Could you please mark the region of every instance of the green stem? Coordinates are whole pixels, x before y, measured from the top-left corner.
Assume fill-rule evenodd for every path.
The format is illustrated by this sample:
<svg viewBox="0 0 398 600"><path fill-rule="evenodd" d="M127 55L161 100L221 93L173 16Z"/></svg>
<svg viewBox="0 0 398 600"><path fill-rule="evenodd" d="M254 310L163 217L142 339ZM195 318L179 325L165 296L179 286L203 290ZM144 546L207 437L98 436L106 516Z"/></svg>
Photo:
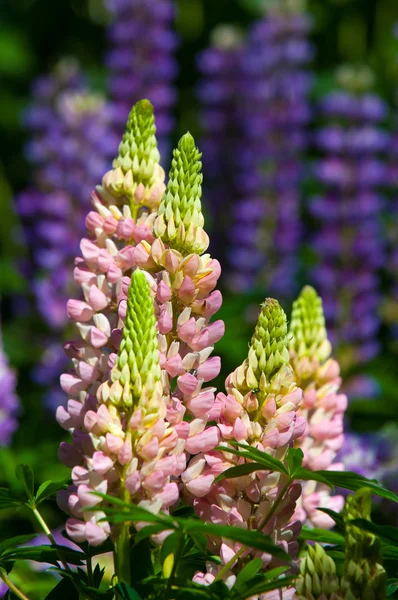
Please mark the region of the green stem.
<svg viewBox="0 0 398 600"><path fill-rule="evenodd" d="M118 583L124 583L130 586L131 578L130 555L130 529L128 524L124 524L120 526L118 534L115 541L114 550L115 574L116 574Z"/></svg>
<svg viewBox="0 0 398 600"><path fill-rule="evenodd" d="M131 580L131 562L130 553L131 549L130 540L130 527L128 523L123 523L118 526L114 546L114 555L115 573L118 583L125 583L130 586ZM128 503L131 499L128 491L125 486L125 482L127 467L122 468L120 475L122 487L121 499ZM129 422L130 417L130 413L126 417L126 422Z"/></svg>
<svg viewBox="0 0 398 600"><path fill-rule="evenodd" d="M29 599L23 592L19 590L16 586L9 578L6 572L2 569L0 569L0 576L1 578L8 587L16 596L22 600L29 600Z"/></svg>
<svg viewBox="0 0 398 600"><path fill-rule="evenodd" d="M51 531L41 515L36 507L32 509L33 513L38 521L44 532L52 545L57 546L56 542L53 536ZM71 570L67 562L62 555L62 551L57 548L58 556L59 554L60 561L66 571L71 572Z"/></svg>
<svg viewBox="0 0 398 600"><path fill-rule="evenodd" d="M292 481L290 478L286 484L278 495L278 496L270 510L264 519L258 524L257 530L260 531L266 526L272 517L282 500ZM215 578L214 582L222 579L222 578L229 570L233 565L241 556L247 548L246 546L242 546L234 556L224 565Z"/></svg>
<svg viewBox="0 0 398 600"><path fill-rule="evenodd" d="M93 586L94 583L93 578L92 559L91 555L89 554L86 555L87 577L88 579L88 584L89 586Z"/></svg>

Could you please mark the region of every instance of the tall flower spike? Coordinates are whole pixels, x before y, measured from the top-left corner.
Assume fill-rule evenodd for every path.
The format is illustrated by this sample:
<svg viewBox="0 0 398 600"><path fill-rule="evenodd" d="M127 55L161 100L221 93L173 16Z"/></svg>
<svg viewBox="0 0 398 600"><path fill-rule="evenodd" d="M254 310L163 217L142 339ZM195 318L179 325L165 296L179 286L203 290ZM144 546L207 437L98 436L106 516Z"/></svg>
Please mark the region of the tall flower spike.
<svg viewBox="0 0 398 600"><path fill-rule="evenodd" d="M330 468L343 444L343 418L347 403L346 395L337 393L341 382L338 363L330 357L331 345L327 337L321 299L312 287L305 286L298 299L294 302L291 321L289 346L292 364L298 384L303 390L303 404L298 413L307 420L307 428L304 435L295 442L304 451L304 465L313 470ZM321 506L341 511L344 501L342 496L330 496L330 489L315 482L304 482L303 492L296 515L301 520L309 519L316 527L331 527L334 523L328 516L317 509ZM333 468L341 468L341 465L335 464Z"/></svg>
<svg viewBox="0 0 398 600"><path fill-rule="evenodd" d="M151 209L157 209L164 190L164 172L159 164L160 156L155 135L156 131L153 106L148 100L144 99L134 105L129 115L122 141L119 146L118 156L113 162L113 169L104 176L102 186L114 197L128 198L134 215L140 206L145 206Z"/></svg>
<svg viewBox="0 0 398 600"><path fill-rule="evenodd" d="M287 348L287 322L285 313L276 300L267 299L262 306L247 358L226 380L227 394L218 393L216 400L220 407L218 426L221 433L221 443L225 446L232 440L251 445L283 461L287 450L293 441L303 433L306 421L296 416L301 403L302 391L296 386ZM271 536L274 542L280 544L294 556L297 551L297 538L301 523L291 521L301 489L300 484L294 484L284 491L286 480L279 473L259 472L243 477L214 483L215 476L227 469L241 463L242 459L228 453L213 450L200 453L191 460L182 478L188 491L195 496L193 503L196 513L206 521L246 527L247 523ZM261 556L264 568L269 567L272 558L250 550L241 553L232 561L241 546L224 539L213 539L211 551L219 553L223 565L233 565L222 573L231 585L248 555ZM207 584L213 580L221 568L209 562L207 574L197 573L194 580ZM279 496L278 505L274 505Z"/></svg>
<svg viewBox="0 0 398 600"><path fill-rule="evenodd" d="M159 236L169 247L179 251L184 255L192 253L202 254L207 248L209 244L209 239L203 228L204 222L201 205L202 186L201 161L201 155L191 134L187 132L180 140L177 147L173 152L173 158L166 192L159 207L158 214L154 227L155 235Z"/></svg>
<svg viewBox="0 0 398 600"><path fill-rule="evenodd" d="M350 522L355 519L364 519L370 521L372 498L371 490L363 488L353 496L348 497L343 514L345 525L345 564L344 575L342 579L342 587L349 592L353 598L370 598L383 600L385 596L386 573L382 565L382 559L380 542L377 537L360 529Z"/></svg>

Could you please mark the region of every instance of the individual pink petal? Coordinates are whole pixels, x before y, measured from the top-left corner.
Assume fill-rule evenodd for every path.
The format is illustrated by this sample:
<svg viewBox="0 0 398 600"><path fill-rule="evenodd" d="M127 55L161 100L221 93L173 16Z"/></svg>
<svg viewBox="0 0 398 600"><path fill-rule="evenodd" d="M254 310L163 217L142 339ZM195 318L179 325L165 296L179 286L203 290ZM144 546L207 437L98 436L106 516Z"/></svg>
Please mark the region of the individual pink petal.
<svg viewBox="0 0 398 600"><path fill-rule="evenodd" d="M80 543L86 541L86 537L85 533L86 529L86 524L84 521L78 520L74 518L69 518L66 522L65 528L68 535L73 541Z"/></svg>
<svg viewBox="0 0 398 600"><path fill-rule="evenodd" d="M117 230L117 234L121 239L128 240L133 236L134 231L135 227L135 223L133 219L129 218L127 219L123 219L122 217L118 223Z"/></svg>
<svg viewBox="0 0 398 600"><path fill-rule="evenodd" d="M200 452L207 452L211 450L216 446L217 446L220 440L220 431L216 426L212 426L198 434L191 437L186 440L185 447L186 451L192 454L197 454Z"/></svg>
<svg viewBox="0 0 398 600"><path fill-rule="evenodd" d="M62 374L60 378L60 383L62 388L67 394L78 395L80 392L85 390L87 386L85 382L84 382L79 378L72 374Z"/></svg>
<svg viewBox="0 0 398 600"><path fill-rule="evenodd" d="M139 451L140 456L147 460L153 460L157 456L159 448L159 443L158 438L154 436L149 442L142 447Z"/></svg>
<svg viewBox="0 0 398 600"><path fill-rule="evenodd" d="M123 274L121 269L115 264L111 264L107 272L107 278L110 283L115 284L121 279Z"/></svg>
<svg viewBox="0 0 398 600"><path fill-rule="evenodd" d="M125 483L126 488L131 495L134 496L137 492L141 486L140 475L136 470L134 473L130 475L126 478Z"/></svg>
<svg viewBox="0 0 398 600"><path fill-rule="evenodd" d="M120 449L118 453L118 460L120 464L125 465L129 464L131 461L133 456L132 453L132 447L130 439L127 439L124 443L122 447Z"/></svg>
<svg viewBox="0 0 398 600"><path fill-rule="evenodd" d="M158 318L158 324L159 332L163 334L167 334L172 328L173 324L171 315L170 315L166 309L165 307L160 314Z"/></svg>
<svg viewBox="0 0 398 600"><path fill-rule="evenodd" d="M92 307L95 311L100 311L104 309L108 304L108 297L95 285L91 285L89 292L89 302Z"/></svg>
<svg viewBox="0 0 398 600"><path fill-rule="evenodd" d="M182 421L174 426L175 431L176 431L179 438L184 440L188 439L189 433L190 431L190 427L189 423L185 422Z"/></svg>
<svg viewBox="0 0 398 600"><path fill-rule="evenodd" d="M77 448L73 445L69 444L65 442L61 442L59 448L58 453L58 457L61 462L66 466L72 468L76 465L83 463L83 458L81 454Z"/></svg>
<svg viewBox="0 0 398 600"><path fill-rule="evenodd" d="M203 417L212 407L214 403L214 393L210 390L200 392L197 396L192 398L188 399L186 403L188 408L192 413L196 417Z"/></svg>
<svg viewBox="0 0 398 600"><path fill-rule="evenodd" d="M114 258L106 249L102 248L99 252L98 257L98 265L100 269L103 273L107 273L110 267L110 266L114 264Z"/></svg>
<svg viewBox="0 0 398 600"><path fill-rule="evenodd" d="M90 262L96 262L99 256L100 250L96 244L89 240L83 237L80 244L80 248L82 255L84 259Z"/></svg>
<svg viewBox="0 0 398 600"><path fill-rule="evenodd" d="M108 235L112 235L116 232L118 224L118 220L114 217L112 215L108 215L105 220L103 227L104 232L108 234Z"/></svg>
<svg viewBox="0 0 398 600"><path fill-rule="evenodd" d="M102 452L98 451L93 453L93 470L102 475L106 473L112 468L114 463L111 458Z"/></svg>
<svg viewBox="0 0 398 600"><path fill-rule="evenodd" d="M166 484L163 490L154 497L157 499L161 499L163 503L162 509L164 509L174 505L179 501L179 492L177 484L173 482Z"/></svg>
<svg viewBox="0 0 398 600"><path fill-rule="evenodd" d="M76 321L84 322L88 322L92 317L94 313L93 309L90 305L83 301L71 299L67 303L67 313L68 317Z"/></svg>
<svg viewBox="0 0 398 600"><path fill-rule="evenodd" d="M172 296L172 292L169 286L162 280L158 285L157 290L157 297L160 303L164 304L170 300Z"/></svg>
<svg viewBox="0 0 398 600"><path fill-rule="evenodd" d="M91 521L86 522L86 528L85 535L86 533L86 538L90 545L95 547L100 545L107 539L108 535L104 529Z"/></svg>
<svg viewBox="0 0 398 600"><path fill-rule="evenodd" d="M200 365L197 370L197 375L198 379L202 379L207 382L218 376L221 369L221 361L220 357L215 356L210 358Z"/></svg>
<svg viewBox="0 0 398 600"><path fill-rule="evenodd" d="M103 217L102 217L95 211L90 211L86 217L85 224L86 224L86 228L92 233L94 233L97 228L102 228L104 221Z"/></svg>
<svg viewBox="0 0 398 600"><path fill-rule="evenodd" d="M188 305L192 303L195 297L196 293L195 285L193 283L192 279L186 275L184 278L182 283L178 291L178 296L180 300L181 300L183 304Z"/></svg>
<svg viewBox="0 0 398 600"><path fill-rule="evenodd" d="M100 348L105 345L107 344L109 338L108 337L105 333L96 327L93 326L92 328L91 326L89 338L91 343L94 347L95 348Z"/></svg>
<svg viewBox="0 0 398 600"><path fill-rule="evenodd" d="M164 474L161 470L157 470L148 475L144 480L142 484L144 488L153 493L159 492L163 489L165 482L165 478Z"/></svg>
<svg viewBox="0 0 398 600"><path fill-rule="evenodd" d="M187 374L178 377L177 382L178 386L182 393L188 395L192 395L196 391L198 384L198 379L193 375L189 373L185 373Z"/></svg>
<svg viewBox="0 0 398 600"><path fill-rule="evenodd" d="M168 374L173 378L183 373L184 372L182 360L180 354L177 354L167 360L164 367Z"/></svg>
<svg viewBox="0 0 398 600"><path fill-rule="evenodd" d="M192 493L196 498L200 498L206 496L209 492L212 485L214 481L214 476L210 474L208 475L201 475L198 477L189 481L186 485L186 487L190 493Z"/></svg>
<svg viewBox="0 0 398 600"><path fill-rule="evenodd" d="M196 334L196 321L194 317L192 317L182 325L177 328L177 334L179 338L186 343L190 344L192 340Z"/></svg>
<svg viewBox="0 0 398 600"><path fill-rule="evenodd" d="M242 441L247 439L248 435L247 429L242 420L238 417L235 421L233 428L233 434L236 441Z"/></svg>

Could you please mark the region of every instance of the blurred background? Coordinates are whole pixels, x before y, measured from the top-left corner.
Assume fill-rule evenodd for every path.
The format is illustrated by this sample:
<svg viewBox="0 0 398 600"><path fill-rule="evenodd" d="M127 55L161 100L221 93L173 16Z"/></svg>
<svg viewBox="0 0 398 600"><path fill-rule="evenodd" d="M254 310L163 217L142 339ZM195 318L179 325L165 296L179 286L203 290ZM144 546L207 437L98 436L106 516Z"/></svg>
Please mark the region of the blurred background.
<svg viewBox="0 0 398 600"><path fill-rule="evenodd" d="M267 296L276 296L289 316L292 302L303 285L311 282L323 297L328 329L350 401L346 419L347 437L341 459L348 468L380 479L397 490L398 422L398 232L398 6L396 0L126 0L3 0L0 4L0 121L2 145L0 151L0 281L2 350L0 356L0 484L8 485L19 462L30 463L40 481L68 475L57 459L57 448L63 434L54 419L55 407L67 400L58 385L59 375L69 365L61 347L71 334L65 309L67 297L76 293L70 277L89 206L89 193L112 163L131 104L147 96L155 106L162 164L168 172L173 144L189 128L204 154L204 208L212 255L221 261L224 304L220 312L226 323L226 335L217 346L224 365L218 383L244 358L261 301ZM25 571L19 576L32 582L31 598L41 598L51 576ZM11 523L4 514L3 531L27 531L22 515ZM51 505L46 516L52 528L62 524L62 516Z"/></svg>

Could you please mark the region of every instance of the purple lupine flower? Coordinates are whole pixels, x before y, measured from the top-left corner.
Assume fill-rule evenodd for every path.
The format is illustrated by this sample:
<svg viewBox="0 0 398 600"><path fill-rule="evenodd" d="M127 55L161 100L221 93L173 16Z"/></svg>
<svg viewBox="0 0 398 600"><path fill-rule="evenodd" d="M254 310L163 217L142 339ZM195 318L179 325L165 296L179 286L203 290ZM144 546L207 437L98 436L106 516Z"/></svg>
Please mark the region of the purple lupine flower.
<svg viewBox="0 0 398 600"><path fill-rule="evenodd" d="M11 442L12 435L17 428L17 415L19 411L19 400L16 394L16 379L15 374L10 367L6 356L2 347L2 342L0 337L0 446L8 446Z"/></svg>
<svg viewBox="0 0 398 600"><path fill-rule="evenodd" d="M106 171L117 145L109 126L109 108L102 97L88 92L76 65L69 63L61 63L50 76L40 78L33 88L33 102L26 116L26 123L31 132L31 140L27 147L27 156L34 170L32 187L20 194L15 202L23 224L29 252L27 271L37 303L38 310L51 331L59 337L68 323L65 308L70 289L73 284L70 274L70 267L78 250L80 240L85 230L85 216L88 211L90 191L102 172ZM36 378L50 387L50 383L57 380L65 365L58 367L59 358L53 356L53 341L49 338L44 342L45 352ZM59 404L57 397L49 405L54 406Z"/></svg>
<svg viewBox="0 0 398 600"><path fill-rule="evenodd" d="M226 205L230 206L237 202L238 197L234 173L239 155L237 149L243 143L244 137L240 115L240 98L242 83L242 70L243 40L239 31L231 26L223 25L213 30L211 44L198 57L198 66L201 76L197 89L197 95L200 105L200 122L203 130L202 141L204 169L206 173L205 186L205 196L210 218L217 232L216 252L222 258L225 250L226 234L230 228L230 211L225 210ZM215 243L214 238L210 246L214 249ZM244 233L241 229L241 238Z"/></svg>
<svg viewBox="0 0 398 600"><path fill-rule="evenodd" d="M337 456L336 460L342 463L346 470L356 472L363 476L371 479L375 478L378 479L383 474L383 461L385 461L388 455L388 445L382 436L373 434L361 434L350 432L345 434L344 444Z"/></svg>
<svg viewBox="0 0 398 600"><path fill-rule="evenodd" d="M385 103L376 95L368 92L355 93L346 89L340 89L326 95L320 103L319 111L324 123L315 135L315 147L322 154L313 167L315 176L322 187L320 194L312 199L309 209L317 221L317 231L312 243L320 260L314 271L314 280L324 300L325 313L331 338L337 350L343 368L372 358L380 351L377 336L379 325L377 310L380 303L380 296L378 271L384 260L383 238L379 219L383 200L380 192L386 176L386 168L381 155L388 144L388 136L380 127L381 120L385 117L387 109Z"/></svg>
<svg viewBox="0 0 398 600"><path fill-rule="evenodd" d="M112 120L116 134L121 138L124 130L126 118L132 105L142 98L148 98L155 106L157 117L157 136L162 157L168 154L169 146L168 137L174 125L173 108L176 101L176 90L172 83L177 73L177 65L174 53L178 43L178 38L172 27L174 16L174 3L170 0L107 0L107 6L113 17L113 21L108 30L108 38L111 46L105 61L110 72L108 87L112 102Z"/></svg>
<svg viewBox="0 0 398 600"><path fill-rule="evenodd" d="M297 254L301 236L300 209L300 184L303 172L302 154L307 142L306 127L309 117L308 96L312 79L308 68L313 52L307 37L311 28L311 20L303 13L271 11L268 16L254 25L250 31L243 61L243 81L241 85L241 117L245 132L240 159L241 167L237 175L237 182L240 192L241 200L234 209L235 226L232 230L232 245L229 254L231 268L230 285L232 289L245 289L259 283L267 285L267 291L283 296L289 296L295 293L295 280L298 264Z"/></svg>

